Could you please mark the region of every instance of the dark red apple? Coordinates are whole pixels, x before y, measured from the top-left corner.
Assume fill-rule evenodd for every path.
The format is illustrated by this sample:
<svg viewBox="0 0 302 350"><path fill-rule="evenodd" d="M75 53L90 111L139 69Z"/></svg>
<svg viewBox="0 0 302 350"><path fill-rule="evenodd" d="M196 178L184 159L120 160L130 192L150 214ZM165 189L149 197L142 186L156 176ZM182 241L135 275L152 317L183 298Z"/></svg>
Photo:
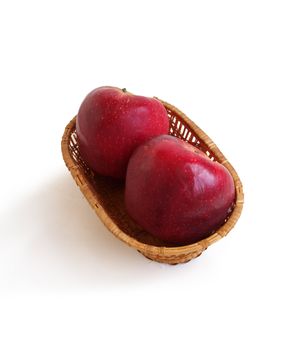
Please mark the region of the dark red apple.
<svg viewBox="0 0 302 350"><path fill-rule="evenodd" d="M162 104L157 99L133 95L125 90L113 87L101 87L90 92L81 104L76 121L76 128L80 153L84 161L96 172L103 175L119 178L125 177L128 162L132 153L137 146L156 136L168 133L169 127L169 122L166 110Z"/></svg>
<svg viewBox="0 0 302 350"><path fill-rule="evenodd" d="M127 211L132 218L143 228L148 232L166 242L181 245L193 243L208 236L216 229L222 225L232 210L235 198L235 190L233 178L225 167L217 162L210 160L203 152L183 141L172 136L165 135L154 138L136 149L129 161L126 179L125 202Z"/></svg>

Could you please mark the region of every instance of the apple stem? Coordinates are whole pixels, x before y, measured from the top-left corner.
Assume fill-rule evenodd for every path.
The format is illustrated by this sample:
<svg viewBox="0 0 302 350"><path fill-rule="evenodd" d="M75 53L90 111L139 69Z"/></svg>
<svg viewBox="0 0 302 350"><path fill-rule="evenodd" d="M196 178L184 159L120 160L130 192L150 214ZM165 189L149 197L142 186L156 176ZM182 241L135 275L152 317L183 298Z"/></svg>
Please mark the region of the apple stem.
<svg viewBox="0 0 302 350"><path fill-rule="evenodd" d="M122 91L125 92L127 91L126 88L123 88Z"/></svg>

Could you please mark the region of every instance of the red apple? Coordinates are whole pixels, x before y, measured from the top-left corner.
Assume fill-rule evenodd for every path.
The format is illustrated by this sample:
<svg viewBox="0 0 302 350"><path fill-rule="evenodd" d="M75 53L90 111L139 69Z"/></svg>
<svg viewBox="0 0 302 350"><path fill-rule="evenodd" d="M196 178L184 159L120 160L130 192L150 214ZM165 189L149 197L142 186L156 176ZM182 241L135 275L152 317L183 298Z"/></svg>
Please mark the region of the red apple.
<svg viewBox="0 0 302 350"><path fill-rule="evenodd" d="M157 137L138 147L130 159L128 166L126 180L125 201L127 212L141 227L151 234L166 242L181 245L193 243L210 235L213 231L221 226L232 210L235 197L235 190L233 178L225 167L217 162L211 160L201 151L189 144L172 136L165 135Z"/></svg>
<svg viewBox="0 0 302 350"><path fill-rule="evenodd" d="M130 94L126 90L113 87L101 87L90 92L81 104L76 121L76 128L80 153L84 161L96 172L103 175L119 178L125 177L128 162L131 155L135 148L146 141L156 136L168 133L169 127L169 122L166 110L162 104L156 99Z"/></svg>

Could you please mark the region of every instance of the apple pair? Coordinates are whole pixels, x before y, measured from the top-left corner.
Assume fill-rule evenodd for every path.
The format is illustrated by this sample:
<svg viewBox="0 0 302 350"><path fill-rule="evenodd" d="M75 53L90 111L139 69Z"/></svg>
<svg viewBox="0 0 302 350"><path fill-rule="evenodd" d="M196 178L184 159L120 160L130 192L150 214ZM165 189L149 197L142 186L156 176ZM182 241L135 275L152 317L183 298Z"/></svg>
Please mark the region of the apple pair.
<svg viewBox="0 0 302 350"><path fill-rule="evenodd" d="M124 89L109 87L101 87L90 92L81 104L77 118L76 127L80 154L89 167L99 174L122 179L126 178L125 185L125 203L128 214L143 228L148 232L166 242L178 245L193 243L206 237L222 225L232 209L235 198L235 189L232 177L226 168L222 165L209 159L207 155L193 146L177 138L169 135L169 120L165 107L156 99L131 94Z"/></svg>

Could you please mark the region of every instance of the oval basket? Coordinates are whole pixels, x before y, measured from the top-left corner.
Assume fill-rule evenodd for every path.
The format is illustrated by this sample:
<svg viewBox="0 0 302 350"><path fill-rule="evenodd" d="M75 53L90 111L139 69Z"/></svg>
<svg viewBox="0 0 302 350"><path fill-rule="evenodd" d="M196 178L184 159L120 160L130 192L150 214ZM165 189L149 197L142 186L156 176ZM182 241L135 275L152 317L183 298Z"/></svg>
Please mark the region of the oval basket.
<svg viewBox="0 0 302 350"><path fill-rule="evenodd" d="M235 170L212 140L183 113L179 110L170 104L160 100L166 108L170 121L170 134L184 140L205 152L209 158L222 164L229 170L234 180L236 191L236 201L233 211L222 226L210 236L193 244L182 246L170 246L154 238L140 227L127 215L124 205L124 182L107 177L96 175L82 160L78 150L77 137L75 128L76 122L75 116L66 127L61 144L63 157L66 165L78 186L95 212L109 230L118 238L141 253L148 258L159 262L171 264L183 263L197 257L209 246L223 237L234 227L241 213L244 200L244 196L241 182Z"/></svg>

